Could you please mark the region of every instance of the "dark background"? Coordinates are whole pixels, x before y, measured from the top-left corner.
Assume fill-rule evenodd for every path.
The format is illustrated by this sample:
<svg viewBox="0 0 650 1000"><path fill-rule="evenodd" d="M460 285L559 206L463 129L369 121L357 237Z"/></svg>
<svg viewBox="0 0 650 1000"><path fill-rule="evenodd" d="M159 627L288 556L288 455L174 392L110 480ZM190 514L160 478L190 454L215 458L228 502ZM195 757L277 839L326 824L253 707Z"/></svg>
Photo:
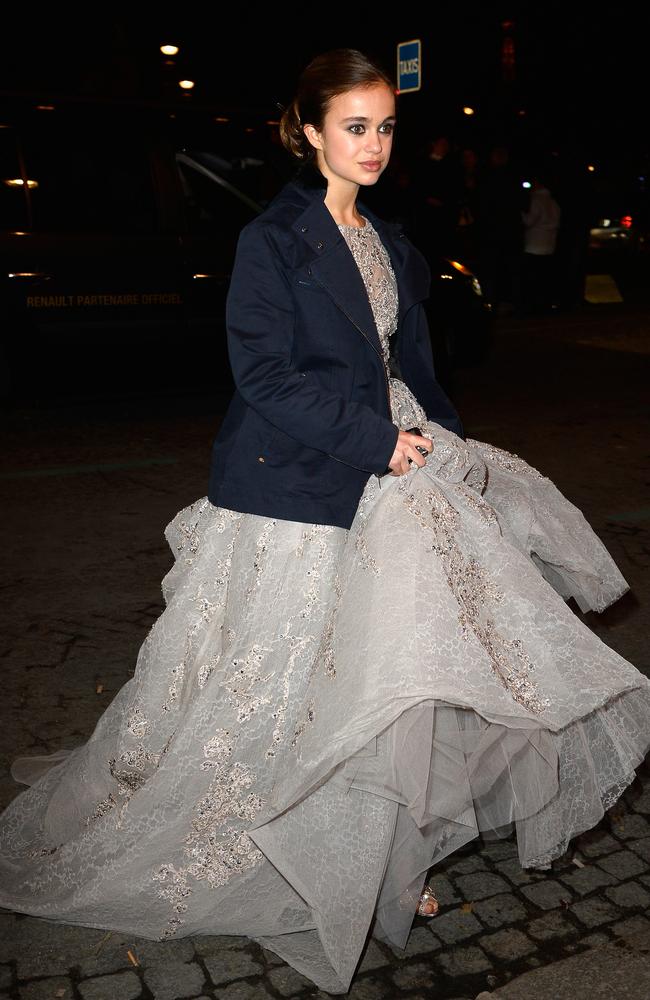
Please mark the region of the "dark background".
<svg viewBox="0 0 650 1000"><path fill-rule="evenodd" d="M170 15L160 10L94 9L85 13L72 9L4 16L4 49L0 67L0 90L59 95L159 98L179 95L177 80L186 76L197 82L189 101L274 109L275 100L288 102L301 69L318 53L337 46L356 47L377 58L394 75L396 42L422 38L423 91L403 96L400 108L415 130L463 127L509 135L512 131L542 145L581 144L592 157L639 160L648 154L646 64L648 53L648 13L642 8L584 5L458 4L450 10L439 4L408 16L378 5L363 5L363 14L349 13L349 5L275 5L270 16L266 7L247 6L245 17L238 18L235 8L212 5L191 13ZM174 67L166 67L158 47L167 41L181 46ZM514 49L514 73L503 70L503 40L511 38ZM466 103L478 109L470 124L460 110Z"/></svg>

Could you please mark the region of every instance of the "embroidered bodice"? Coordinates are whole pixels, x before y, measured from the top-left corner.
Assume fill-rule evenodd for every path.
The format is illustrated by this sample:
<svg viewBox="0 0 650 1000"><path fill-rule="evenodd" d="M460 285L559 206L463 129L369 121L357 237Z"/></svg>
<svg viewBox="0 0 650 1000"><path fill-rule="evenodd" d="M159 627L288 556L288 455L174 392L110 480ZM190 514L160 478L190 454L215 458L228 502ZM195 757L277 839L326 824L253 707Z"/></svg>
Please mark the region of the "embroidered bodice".
<svg viewBox="0 0 650 1000"><path fill-rule="evenodd" d="M337 224L353 255L365 284L377 328L385 362L388 366L390 352L389 337L397 329L398 306L398 293L397 284L390 258L376 230L365 216L365 224L362 228L344 224Z"/></svg>
<svg viewBox="0 0 650 1000"><path fill-rule="evenodd" d="M397 330L398 316L398 288L390 257L377 232L367 217L363 216L366 225L360 227L344 224L337 224L350 249L364 282L378 332L388 376L390 370L391 346L389 337ZM424 410L404 382L397 378L389 377L392 420L402 429L421 426L427 418Z"/></svg>

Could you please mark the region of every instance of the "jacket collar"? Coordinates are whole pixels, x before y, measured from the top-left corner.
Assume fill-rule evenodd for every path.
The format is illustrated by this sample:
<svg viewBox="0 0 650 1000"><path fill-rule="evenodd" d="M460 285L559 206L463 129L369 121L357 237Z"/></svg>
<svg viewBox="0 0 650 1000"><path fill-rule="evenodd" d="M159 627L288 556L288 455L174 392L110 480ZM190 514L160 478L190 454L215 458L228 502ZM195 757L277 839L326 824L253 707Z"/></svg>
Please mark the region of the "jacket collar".
<svg viewBox="0 0 650 1000"><path fill-rule="evenodd" d="M287 183L278 197L303 208L291 225L293 232L309 249L308 257L310 272L371 343L375 350L381 354L381 346L372 310L360 272L345 240L324 201L328 188L301 183L298 179ZM356 207L373 225L390 257L398 287L398 327L407 310L416 302L428 298L431 278L429 267L425 259L408 240L400 223L383 220L358 198Z"/></svg>

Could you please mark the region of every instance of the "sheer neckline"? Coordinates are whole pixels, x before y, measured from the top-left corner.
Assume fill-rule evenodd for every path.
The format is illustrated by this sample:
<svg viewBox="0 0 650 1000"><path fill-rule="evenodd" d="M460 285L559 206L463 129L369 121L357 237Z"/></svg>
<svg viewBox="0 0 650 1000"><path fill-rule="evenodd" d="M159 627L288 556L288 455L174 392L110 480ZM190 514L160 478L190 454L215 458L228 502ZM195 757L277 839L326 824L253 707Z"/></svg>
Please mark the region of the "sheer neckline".
<svg viewBox="0 0 650 1000"><path fill-rule="evenodd" d="M362 217L365 221L363 226L357 226L349 224L344 224L340 223L336 225L340 228L357 231L363 231L368 229L371 225L368 218L362 215Z"/></svg>

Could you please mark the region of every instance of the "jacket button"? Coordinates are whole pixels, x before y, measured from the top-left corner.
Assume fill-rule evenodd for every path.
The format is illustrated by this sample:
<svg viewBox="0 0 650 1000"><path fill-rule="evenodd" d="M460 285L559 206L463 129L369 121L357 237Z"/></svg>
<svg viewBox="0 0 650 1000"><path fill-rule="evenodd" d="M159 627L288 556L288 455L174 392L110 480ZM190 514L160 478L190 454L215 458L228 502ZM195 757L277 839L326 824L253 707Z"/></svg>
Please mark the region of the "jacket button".
<svg viewBox="0 0 650 1000"><path fill-rule="evenodd" d="M323 248L324 244L323 242L319 242L317 245L317 249L319 249L319 250Z"/></svg>
<svg viewBox="0 0 650 1000"><path fill-rule="evenodd" d="M308 267L308 274L310 275L312 274L312 270L311 267Z"/></svg>
<svg viewBox="0 0 650 1000"><path fill-rule="evenodd" d="M258 462L264 463L265 461L264 457L263 456L259 456L258 458Z"/></svg>
<svg viewBox="0 0 650 1000"><path fill-rule="evenodd" d="M301 230L303 233L308 231L308 226L303 226L302 225Z"/></svg>

